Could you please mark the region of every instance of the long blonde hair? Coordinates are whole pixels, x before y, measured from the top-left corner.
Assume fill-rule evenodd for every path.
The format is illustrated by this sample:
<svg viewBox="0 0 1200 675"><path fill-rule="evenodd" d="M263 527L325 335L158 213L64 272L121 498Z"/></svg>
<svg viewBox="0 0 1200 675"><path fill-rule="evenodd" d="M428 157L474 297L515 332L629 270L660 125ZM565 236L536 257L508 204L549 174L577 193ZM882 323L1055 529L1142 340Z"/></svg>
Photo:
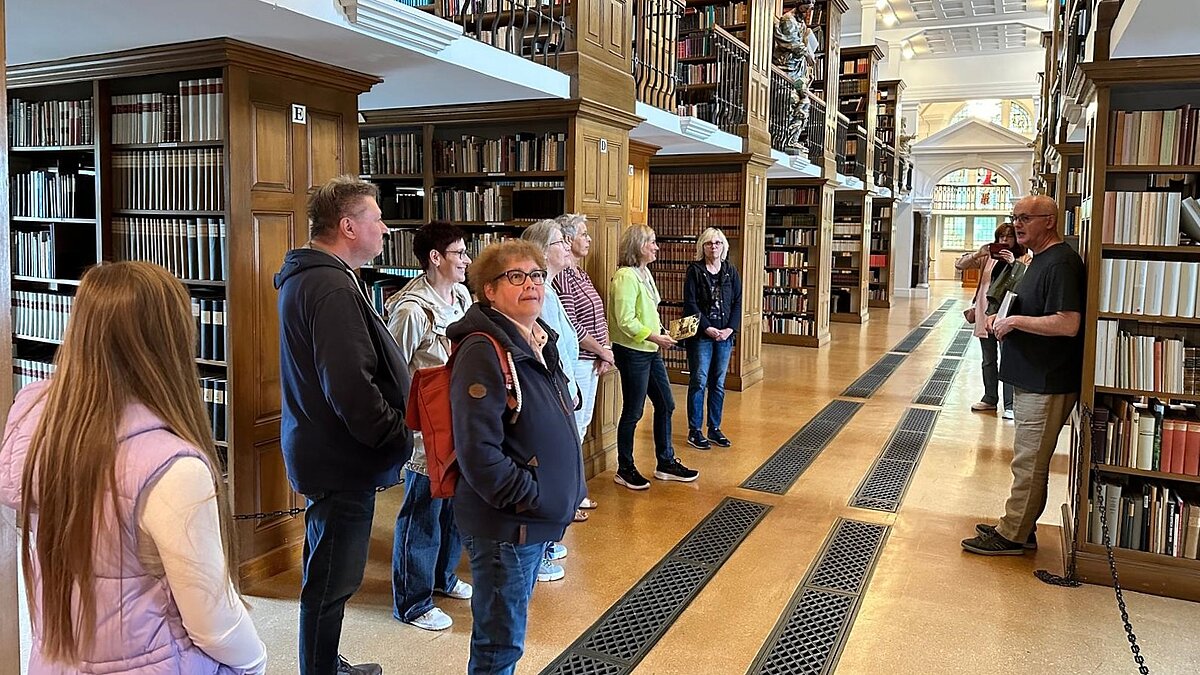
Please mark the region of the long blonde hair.
<svg viewBox="0 0 1200 675"><path fill-rule="evenodd" d="M77 293L63 342L55 357L56 371L45 392L46 406L33 434L22 478L22 557L29 604L40 609L43 655L54 661L76 663L94 645L97 611L94 585L96 538L106 516L120 517L116 470L118 433L127 404L142 403L165 423L169 430L199 450L210 466L221 517L221 531L228 571L235 569L231 544L228 505L211 434L209 419L200 394L195 356L196 330L186 287L163 268L146 262L120 262L96 266L86 272ZM30 555L36 553L41 573L41 602L34 603ZM36 534L28 525L37 510Z"/></svg>

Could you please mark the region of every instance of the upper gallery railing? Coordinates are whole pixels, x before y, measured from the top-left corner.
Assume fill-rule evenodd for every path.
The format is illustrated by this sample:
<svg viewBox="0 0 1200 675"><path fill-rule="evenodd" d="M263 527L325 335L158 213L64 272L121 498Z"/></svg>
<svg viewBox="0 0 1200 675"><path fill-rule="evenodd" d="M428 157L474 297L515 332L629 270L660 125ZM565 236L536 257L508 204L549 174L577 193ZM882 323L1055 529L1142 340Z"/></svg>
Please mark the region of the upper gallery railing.
<svg viewBox="0 0 1200 675"><path fill-rule="evenodd" d="M683 0L634 0L633 8L634 30L634 47L632 65L636 89L637 100L669 112L676 112L677 58L677 38L680 29L679 22L685 6Z"/></svg>
<svg viewBox="0 0 1200 675"><path fill-rule="evenodd" d="M849 120L843 113L836 113L837 121L836 129L835 146L837 157L837 172L843 175L853 175L852 171L853 157L847 157L847 149L849 133Z"/></svg>
<svg viewBox="0 0 1200 675"><path fill-rule="evenodd" d="M807 92L810 102L810 112L807 125L805 144L807 148L809 161L815 164L823 165L826 142L826 106L823 100L811 92Z"/></svg>
<svg viewBox="0 0 1200 675"><path fill-rule="evenodd" d="M679 87L677 91L680 98L677 109L678 115L699 117L730 133L737 133L739 126L746 124L747 118L746 106L750 52L748 46L717 25L702 31L693 33L678 42L679 57L678 70Z"/></svg>
<svg viewBox="0 0 1200 675"><path fill-rule="evenodd" d="M558 67L560 53L574 50L574 31L568 18L568 3L561 0L397 0L402 3L427 11L463 26L465 35L495 47L551 67Z"/></svg>
<svg viewBox="0 0 1200 675"><path fill-rule="evenodd" d="M876 139L874 157L875 166L874 173L874 184L878 187L894 189L895 185L894 174L896 170L895 153L889 144Z"/></svg>

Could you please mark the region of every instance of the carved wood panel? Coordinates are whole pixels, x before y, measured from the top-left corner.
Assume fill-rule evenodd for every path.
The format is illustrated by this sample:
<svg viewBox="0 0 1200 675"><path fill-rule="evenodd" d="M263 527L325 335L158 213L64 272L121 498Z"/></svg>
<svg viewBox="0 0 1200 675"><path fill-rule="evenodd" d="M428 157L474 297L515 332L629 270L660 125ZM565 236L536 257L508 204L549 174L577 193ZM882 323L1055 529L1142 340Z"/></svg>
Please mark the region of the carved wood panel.
<svg viewBox="0 0 1200 675"><path fill-rule="evenodd" d="M252 170L252 190L269 190L283 192L291 192L293 184L291 122L289 116L289 108L282 104L255 101L250 104L253 121Z"/></svg>
<svg viewBox="0 0 1200 675"><path fill-rule="evenodd" d="M310 191L332 178L345 172L344 139L345 134L342 117L335 113L310 110L308 116L307 186Z"/></svg>

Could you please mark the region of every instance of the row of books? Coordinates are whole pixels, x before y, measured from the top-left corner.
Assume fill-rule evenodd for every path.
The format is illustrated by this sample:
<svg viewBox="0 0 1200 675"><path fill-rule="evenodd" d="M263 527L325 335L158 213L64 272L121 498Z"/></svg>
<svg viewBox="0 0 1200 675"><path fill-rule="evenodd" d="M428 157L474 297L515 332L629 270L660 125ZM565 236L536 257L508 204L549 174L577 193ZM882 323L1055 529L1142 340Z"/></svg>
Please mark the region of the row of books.
<svg viewBox="0 0 1200 675"><path fill-rule="evenodd" d="M218 141L223 139L225 134L224 88L223 77L179 81L177 94L151 93L111 96L113 144Z"/></svg>
<svg viewBox="0 0 1200 675"><path fill-rule="evenodd" d="M201 391L212 425L211 429L214 441L228 443L226 416L228 408L227 404L228 382L226 378L222 377L207 376L200 378ZM218 450L218 455L225 459L226 455ZM223 464L222 469L228 469Z"/></svg>
<svg viewBox="0 0 1200 675"><path fill-rule="evenodd" d="M777 266L772 269L766 269L764 275L764 282L765 286L773 289L799 289L810 285L808 275L808 270L802 269L784 269L785 266Z"/></svg>
<svg viewBox="0 0 1200 675"><path fill-rule="evenodd" d="M862 242L859 240L840 240L834 239L831 244L830 250L835 253L841 252L844 253L857 253L863 251Z"/></svg>
<svg viewBox="0 0 1200 675"><path fill-rule="evenodd" d="M379 203L382 219L387 220L403 219L408 220L422 220L424 216L425 193L424 188L420 188L390 184L379 185L380 191Z"/></svg>
<svg viewBox="0 0 1200 675"><path fill-rule="evenodd" d="M711 83L720 81L722 69L722 64L714 62L706 63L678 63L677 68L678 84L682 85Z"/></svg>
<svg viewBox="0 0 1200 675"><path fill-rule="evenodd" d="M1082 168L1068 168L1066 175L1066 190L1068 194L1078 194L1083 191L1084 183L1084 172Z"/></svg>
<svg viewBox="0 0 1200 675"><path fill-rule="evenodd" d="M833 235L835 238L840 237L861 237L863 230L862 224L857 222L835 222L833 226Z"/></svg>
<svg viewBox="0 0 1200 675"><path fill-rule="evenodd" d="M807 253L802 251L790 251L770 250L766 252L765 260L766 266L778 268L781 267L793 268L804 267L807 265Z"/></svg>
<svg viewBox="0 0 1200 675"><path fill-rule="evenodd" d="M52 278L52 261L53 241L50 230L23 231L15 230L12 233L12 259L13 273L20 276L27 276L45 278Z"/></svg>
<svg viewBox="0 0 1200 675"><path fill-rule="evenodd" d="M888 288L872 288L868 290L868 300L875 300L886 301L890 300Z"/></svg>
<svg viewBox="0 0 1200 675"><path fill-rule="evenodd" d="M702 35L693 35L680 40L676 44L676 51L677 57L681 59L715 55L715 50L712 41L708 36Z"/></svg>
<svg viewBox="0 0 1200 675"><path fill-rule="evenodd" d="M16 335L52 341L61 341L65 332L69 316L73 303L73 296L34 291L23 291L13 290L12 295L13 330Z"/></svg>
<svg viewBox="0 0 1200 675"><path fill-rule="evenodd" d="M874 268L880 268L887 267L889 255L873 253L869 255L869 259L868 266Z"/></svg>
<svg viewBox="0 0 1200 675"><path fill-rule="evenodd" d="M859 57L854 59L847 59L842 61L841 66L841 74L845 75L860 74L866 74L870 72L870 57Z"/></svg>
<svg viewBox="0 0 1200 675"><path fill-rule="evenodd" d="M1144 328L1159 335L1136 334L1120 330L1118 320L1099 320L1097 327L1095 370L1096 385L1177 394L1197 394L1197 376L1200 371L1200 349L1185 346L1183 338L1163 336L1160 331L1170 331L1170 328Z"/></svg>
<svg viewBox="0 0 1200 675"><path fill-rule="evenodd" d="M435 171L449 173L501 173L525 171L564 171L566 167L566 133L517 133L494 139L467 135L455 140L434 140L433 147Z"/></svg>
<svg viewBox="0 0 1200 675"><path fill-rule="evenodd" d="M819 206L821 197L821 188L811 187L786 187L782 188L768 188L766 206Z"/></svg>
<svg viewBox="0 0 1200 675"><path fill-rule="evenodd" d="M226 299L208 299L192 297L191 302L191 307L197 330L198 340L198 357L204 360L218 362L226 362Z"/></svg>
<svg viewBox="0 0 1200 675"><path fill-rule="evenodd" d="M1114 111L1111 115L1109 132L1110 144L1109 163L1119 165L1192 165L1200 161L1197 148L1200 143L1200 107L1194 108L1190 103L1174 109L1164 110Z"/></svg>
<svg viewBox="0 0 1200 675"><path fill-rule="evenodd" d="M719 203L740 202L742 194L742 174L732 173L679 174L661 174L651 173L650 178L649 200L654 203L700 202Z"/></svg>
<svg viewBox="0 0 1200 675"><path fill-rule="evenodd" d="M39 381L49 379L56 369L54 363L31 359L13 358L13 389L14 393L26 386Z"/></svg>
<svg viewBox="0 0 1200 675"><path fill-rule="evenodd" d="M1171 486L1147 483L1140 487L1106 483L1101 485L1110 546L1187 559L1197 559L1200 552L1200 505ZM1088 504L1089 542L1098 545L1104 545L1104 531L1099 511L1100 504L1089 498Z"/></svg>
<svg viewBox="0 0 1200 675"><path fill-rule="evenodd" d="M564 34L561 24L549 20L549 15L543 15L541 22L534 18L528 19L528 23L520 22L516 24L496 25L499 20L493 19L488 22L489 28L483 28L469 22L465 27L465 34L481 42L510 53L525 56L554 53L564 50Z"/></svg>
<svg viewBox="0 0 1200 675"><path fill-rule="evenodd" d="M782 313L805 314L809 313L809 297L806 289L786 289L782 292L775 292L771 289L765 289L763 299L763 313Z"/></svg>
<svg viewBox="0 0 1200 675"><path fill-rule="evenodd" d="M360 170L365 174L419 174L423 171L422 164L422 134L415 132L404 133L388 133L360 138Z"/></svg>
<svg viewBox="0 0 1200 675"><path fill-rule="evenodd" d="M374 265L384 267L419 267L413 245L416 231L410 230L390 230L389 235L385 240L382 253L373 261Z"/></svg>
<svg viewBox="0 0 1200 675"><path fill-rule="evenodd" d="M648 212L648 223L658 234L666 236L697 236L705 229L711 227L736 231L741 218L741 209L737 207L706 207L669 206L665 207L651 207Z"/></svg>
<svg viewBox="0 0 1200 675"><path fill-rule="evenodd" d="M1197 290L1200 283L1200 263L1196 262L1153 260L1136 260L1120 258L1104 258L1101 262L1098 304L1099 311L1125 314L1190 318L1197 317Z"/></svg>
<svg viewBox="0 0 1200 675"><path fill-rule="evenodd" d="M856 94L860 94L867 93L870 88L870 82L866 79L853 79L849 80L843 80L839 82L839 95Z"/></svg>
<svg viewBox="0 0 1200 675"><path fill-rule="evenodd" d="M765 218L765 226L769 228L775 227L786 228L794 227L803 228L816 228L818 224L816 214L810 213L781 214L777 213L768 213Z"/></svg>
<svg viewBox="0 0 1200 675"><path fill-rule="evenodd" d="M783 335L816 336L816 324L815 320L793 316L764 314L763 321L763 328L764 332Z"/></svg>
<svg viewBox="0 0 1200 675"><path fill-rule="evenodd" d="M1102 243L1174 246L1179 244L1180 228L1184 199L1179 192L1125 192L1105 191L1103 198ZM1194 199L1190 198L1189 212L1200 227L1200 211Z"/></svg>
<svg viewBox="0 0 1200 675"><path fill-rule="evenodd" d="M533 9L541 8L548 12L563 6L563 0L436 0L439 16L468 16L473 14L482 13L518 11L526 8ZM409 4L413 6L427 6L435 3L428 0L405 0L403 4Z"/></svg>
<svg viewBox="0 0 1200 675"><path fill-rule="evenodd" d="M61 172L55 167L11 174L9 181L9 192L12 216L53 219L58 218L91 218L95 212L95 184L94 169L80 168L75 173Z"/></svg>
<svg viewBox="0 0 1200 675"><path fill-rule="evenodd" d="M788 230L772 230L765 233L765 242L766 246L813 246L817 244L817 231L814 229L790 229Z"/></svg>
<svg viewBox="0 0 1200 675"><path fill-rule="evenodd" d="M747 22L749 7L748 3L725 5L710 5L702 7L690 7L684 10L683 16L679 20L679 31L689 31L705 29L717 25L743 24Z"/></svg>
<svg viewBox="0 0 1200 675"><path fill-rule="evenodd" d="M114 207L120 209L220 211L224 208L223 189L225 174L222 148L188 148L114 152L112 157Z"/></svg>
<svg viewBox="0 0 1200 675"><path fill-rule="evenodd" d="M152 262L164 267L181 279L203 281L223 281L227 279L226 226L223 218L116 217L112 219L114 256L119 260L140 260Z"/></svg>
<svg viewBox="0 0 1200 675"><path fill-rule="evenodd" d="M1092 412L1090 441L1092 461L1097 463L1143 470L1194 476L1200 475L1200 420L1193 416L1194 406L1183 404L1169 406L1156 399L1132 400L1120 397L1104 396Z"/></svg>
<svg viewBox="0 0 1200 675"><path fill-rule="evenodd" d="M14 97L9 101L8 114L9 119L8 140L11 148L31 147L46 147L76 145L90 145L93 141L93 105L91 99L74 100L27 101Z"/></svg>
<svg viewBox="0 0 1200 675"><path fill-rule="evenodd" d="M476 222L506 222L514 219L513 202L513 191L503 186L478 186L466 189L439 188L432 193L432 211L434 219L441 220Z"/></svg>
<svg viewBox="0 0 1200 675"><path fill-rule="evenodd" d="M676 110L676 114L681 117L693 117L709 121L713 120L719 107L716 103L709 101L694 103L678 103Z"/></svg>

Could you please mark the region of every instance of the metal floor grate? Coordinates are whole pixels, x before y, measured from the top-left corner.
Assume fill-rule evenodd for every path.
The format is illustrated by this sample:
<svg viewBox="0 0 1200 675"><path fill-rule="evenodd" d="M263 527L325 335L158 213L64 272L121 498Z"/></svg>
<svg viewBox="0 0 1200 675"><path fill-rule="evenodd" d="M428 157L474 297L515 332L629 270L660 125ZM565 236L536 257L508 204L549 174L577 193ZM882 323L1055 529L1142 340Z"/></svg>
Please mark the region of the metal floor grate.
<svg viewBox="0 0 1200 675"><path fill-rule="evenodd" d="M928 335L932 329L923 325L912 330L909 334L893 347L891 351L901 353L912 353Z"/></svg>
<svg viewBox="0 0 1200 675"><path fill-rule="evenodd" d="M943 354L943 356L954 357L964 357L974 336L972 330L959 330Z"/></svg>
<svg viewBox="0 0 1200 675"><path fill-rule="evenodd" d="M841 430L862 406L859 402L835 400L826 406L785 443L739 486L745 489L776 494L785 494L816 457Z"/></svg>
<svg viewBox="0 0 1200 675"><path fill-rule="evenodd" d="M631 671L651 649L738 546L770 510L770 506L746 500L726 498L628 592L562 654L542 671L543 675L619 675Z"/></svg>
<svg viewBox="0 0 1200 675"><path fill-rule="evenodd" d="M850 506L881 511L893 512L897 511L925 448L928 444L939 411L908 408L865 478L850 501Z"/></svg>
<svg viewBox="0 0 1200 675"><path fill-rule="evenodd" d="M863 593L866 588L889 531L886 526L839 518L827 540L817 561L792 597L771 634L748 671L755 675L823 674L833 672L849 632Z"/></svg>
<svg viewBox="0 0 1200 675"><path fill-rule="evenodd" d="M958 358L944 357L936 367L922 389L913 400L914 403L925 405L939 406L943 404L953 379L962 361Z"/></svg>
<svg viewBox="0 0 1200 675"><path fill-rule="evenodd" d="M875 393L882 384L886 381L906 358L906 354L886 353L880 359L842 392L843 397L868 398Z"/></svg>

